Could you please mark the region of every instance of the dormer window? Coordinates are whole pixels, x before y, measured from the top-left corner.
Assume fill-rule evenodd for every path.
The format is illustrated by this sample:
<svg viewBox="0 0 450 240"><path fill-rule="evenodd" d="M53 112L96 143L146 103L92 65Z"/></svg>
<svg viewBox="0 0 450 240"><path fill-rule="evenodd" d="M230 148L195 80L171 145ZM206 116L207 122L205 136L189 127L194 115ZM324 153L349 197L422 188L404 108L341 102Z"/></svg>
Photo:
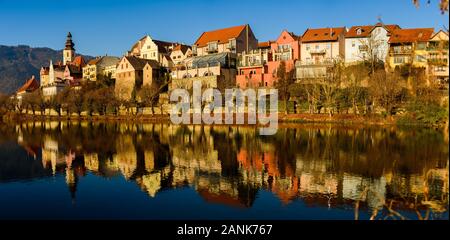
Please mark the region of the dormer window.
<svg viewBox="0 0 450 240"><path fill-rule="evenodd" d="M362 33L362 29L358 28L357 31L357 35L361 35Z"/></svg>

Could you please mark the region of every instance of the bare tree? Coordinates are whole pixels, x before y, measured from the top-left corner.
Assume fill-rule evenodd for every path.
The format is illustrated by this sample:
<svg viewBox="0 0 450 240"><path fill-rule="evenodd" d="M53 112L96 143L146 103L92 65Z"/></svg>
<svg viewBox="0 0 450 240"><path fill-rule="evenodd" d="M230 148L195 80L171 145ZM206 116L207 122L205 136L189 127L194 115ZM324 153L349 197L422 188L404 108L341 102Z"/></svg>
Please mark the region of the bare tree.
<svg viewBox="0 0 450 240"><path fill-rule="evenodd" d="M369 91L375 102L382 106L385 109L387 114L391 116L393 108L398 104L398 99L401 94L404 85L403 80L397 73L388 73L383 70L377 70L371 77L369 83Z"/></svg>
<svg viewBox="0 0 450 240"><path fill-rule="evenodd" d="M159 94L157 94L159 89L156 85L157 84L153 84L149 85L147 84L140 89L138 93L140 100L144 107L151 107L152 115L154 114L154 105L157 103Z"/></svg>
<svg viewBox="0 0 450 240"><path fill-rule="evenodd" d="M283 61L281 61L279 66L277 70L277 77L276 86L282 99L284 100L285 112L287 115L288 111L288 102L290 95L290 93L289 88L292 83L294 83L294 72L293 70L287 71L286 67L286 63Z"/></svg>

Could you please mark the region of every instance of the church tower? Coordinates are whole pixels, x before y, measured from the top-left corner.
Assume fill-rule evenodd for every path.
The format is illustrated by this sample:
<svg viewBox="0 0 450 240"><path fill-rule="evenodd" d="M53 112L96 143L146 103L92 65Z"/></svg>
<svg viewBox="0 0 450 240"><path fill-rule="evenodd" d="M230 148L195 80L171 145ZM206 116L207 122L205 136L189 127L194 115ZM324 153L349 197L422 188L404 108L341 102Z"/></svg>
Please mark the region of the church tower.
<svg viewBox="0 0 450 240"><path fill-rule="evenodd" d="M63 62L65 65L73 61L75 56L75 51L74 47L75 45L72 40L72 36L70 32L69 32L66 39L65 48L63 51Z"/></svg>

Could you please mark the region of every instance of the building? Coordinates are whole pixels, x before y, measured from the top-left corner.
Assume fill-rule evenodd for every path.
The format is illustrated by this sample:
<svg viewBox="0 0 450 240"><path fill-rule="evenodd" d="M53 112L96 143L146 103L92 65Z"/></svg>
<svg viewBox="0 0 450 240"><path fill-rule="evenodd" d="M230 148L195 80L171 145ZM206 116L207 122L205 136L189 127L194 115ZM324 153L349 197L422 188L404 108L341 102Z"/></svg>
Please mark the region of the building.
<svg viewBox="0 0 450 240"><path fill-rule="evenodd" d="M428 56L429 74L432 79L436 80L436 82L444 86L448 87L449 79L449 36L448 32L441 30L434 34L433 34L429 41L427 49L428 51Z"/></svg>
<svg viewBox="0 0 450 240"><path fill-rule="evenodd" d="M58 61L55 65L51 59L50 62L49 67L42 67L40 73L41 83L41 87L43 92L43 96L48 98L57 94L61 91L68 86L79 86L80 82L82 79L82 68L86 65L84 58L81 56L75 56L75 51L74 44L72 40L72 36L70 32L69 32L66 39L65 48L63 51L63 62Z"/></svg>
<svg viewBox="0 0 450 240"><path fill-rule="evenodd" d="M150 36L146 35L135 43L132 47L130 51L127 52L126 56L133 56L138 58L154 60L158 62L161 66L166 67L172 67L173 63L170 58L171 51L176 44L171 42L162 41L153 39Z"/></svg>
<svg viewBox="0 0 450 240"><path fill-rule="evenodd" d="M185 45L181 44L176 44L178 45L175 45L170 54L170 57L174 65L177 66L182 65L185 59L192 57L192 50L190 46Z"/></svg>
<svg viewBox="0 0 450 240"><path fill-rule="evenodd" d="M251 29L249 24L227 28L205 32L204 31L201 35L196 41L192 47L193 55L199 56L203 56L211 54L215 54L219 53L228 52L235 54L240 53L245 51L248 52L253 49L257 49L258 45L258 42Z"/></svg>
<svg viewBox="0 0 450 240"><path fill-rule="evenodd" d="M159 77L160 69L160 65L156 60L139 58L132 56L124 56L118 63L116 72L115 93L117 97L124 100L128 100L136 97L137 90L144 85L150 85L157 82L156 81Z"/></svg>
<svg viewBox="0 0 450 240"><path fill-rule="evenodd" d="M376 25L356 26L351 27L347 32L345 36L345 64L352 64L364 61L385 62L389 47L388 42L390 36L392 31L396 30L401 28L397 25L385 25L381 23L377 23Z"/></svg>
<svg viewBox="0 0 450 240"><path fill-rule="evenodd" d="M340 62L345 60L345 41L346 27L341 27L339 28L331 28L307 29L301 38L301 56L300 61L296 61L295 65L296 71L296 76L297 80L320 78L325 77L329 68L333 66L336 62Z"/></svg>
<svg viewBox="0 0 450 240"><path fill-rule="evenodd" d="M169 87L170 90L176 88L191 89L194 81L201 81L203 87L210 88L218 88L219 90L223 90L227 87L231 87L235 86L236 80L236 60L230 52L223 52L214 54L193 57L186 60L184 66L171 72L172 83Z"/></svg>
<svg viewBox="0 0 450 240"><path fill-rule="evenodd" d="M428 63L427 54L428 56L427 47L428 43L431 38L433 34L434 30L433 28L419 28L415 29L397 29L393 31L389 39L389 48L388 65L390 69L394 69L399 68L403 66L410 66L418 68L427 68Z"/></svg>
<svg viewBox="0 0 450 240"><path fill-rule="evenodd" d="M18 100L18 104L19 106L22 102L23 97L30 93L34 92L34 91L39 89L39 84L34 75L31 78L26 81L24 85L23 85L17 90L15 95L17 100Z"/></svg>
<svg viewBox="0 0 450 240"><path fill-rule="evenodd" d="M255 87L273 87L277 79L277 70L281 62L284 61L286 65L286 71L290 71L294 69L294 64L296 60L300 59L300 37L291 32L284 30L277 39L278 40L265 42L258 44L258 49L238 54L238 75L236 78L237 84L240 88Z"/></svg>
<svg viewBox="0 0 450 240"><path fill-rule="evenodd" d="M101 79L115 79L116 77L116 73L115 75L117 65L120 60L120 58L111 56L101 56L103 57L98 57L89 61L83 68L83 80L86 81L96 81L100 78Z"/></svg>

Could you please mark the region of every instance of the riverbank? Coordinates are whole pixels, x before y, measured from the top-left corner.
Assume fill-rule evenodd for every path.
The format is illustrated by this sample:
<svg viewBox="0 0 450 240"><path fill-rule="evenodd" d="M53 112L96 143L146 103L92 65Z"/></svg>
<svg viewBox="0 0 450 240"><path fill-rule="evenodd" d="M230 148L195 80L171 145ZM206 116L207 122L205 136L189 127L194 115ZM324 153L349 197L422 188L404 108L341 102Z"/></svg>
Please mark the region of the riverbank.
<svg viewBox="0 0 450 240"><path fill-rule="evenodd" d="M297 114L290 114L278 113L278 123L319 123L342 124L375 125L408 125L417 126L440 127L448 127L448 121L439 123L431 124L422 123L419 121L414 121L404 122L402 116L390 116L386 117L377 114L367 115L341 114L335 114L331 116L328 114L311 114L307 113ZM129 115L96 115L90 116L84 115L80 116L74 115L69 116L65 115L60 116L54 115L37 115L25 114L9 113L2 116L3 122L9 123L13 122L36 121L89 121L112 122L126 122L149 123L170 123L170 116L158 114L150 115L145 114ZM246 115L244 119L248 119Z"/></svg>

